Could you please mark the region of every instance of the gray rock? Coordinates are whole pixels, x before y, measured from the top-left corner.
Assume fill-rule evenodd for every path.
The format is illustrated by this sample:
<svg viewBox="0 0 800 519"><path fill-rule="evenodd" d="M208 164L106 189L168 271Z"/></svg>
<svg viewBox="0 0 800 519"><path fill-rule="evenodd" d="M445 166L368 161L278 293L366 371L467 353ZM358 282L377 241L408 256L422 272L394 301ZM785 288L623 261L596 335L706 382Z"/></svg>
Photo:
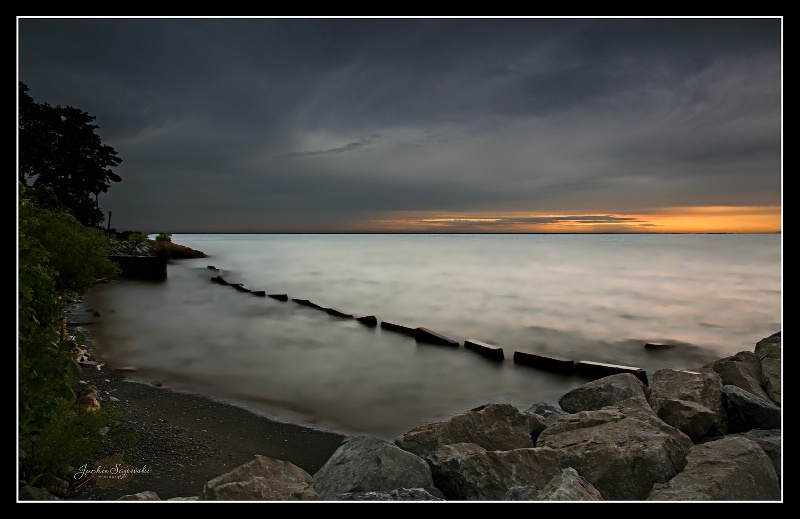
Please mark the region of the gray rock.
<svg viewBox="0 0 800 519"><path fill-rule="evenodd" d="M425 489L421 488L415 488L413 489L399 489L388 491L358 492L337 494L330 497L331 501L446 501L442 497L438 497L433 495Z"/></svg>
<svg viewBox="0 0 800 519"><path fill-rule="evenodd" d="M754 352L743 351L734 355L720 359L703 367L706 369L712 369L720 375L724 385L733 385L739 387L764 399L770 400L770 398L762 387L763 383L761 360Z"/></svg>
<svg viewBox="0 0 800 519"><path fill-rule="evenodd" d="M504 501L532 501L536 500L539 494L539 489L534 485L516 485L509 488L504 497Z"/></svg>
<svg viewBox="0 0 800 519"><path fill-rule="evenodd" d="M315 490L326 499L336 494L363 492L388 491L404 488L420 488L431 489L434 485L430 468L424 460L412 453L403 450L390 441L370 435L359 435L347 438L313 477Z"/></svg>
<svg viewBox="0 0 800 519"><path fill-rule="evenodd" d="M561 474L554 477L539 494L535 499L539 501L602 501L603 499L599 491L594 487L571 466L562 470Z"/></svg>
<svg viewBox="0 0 800 519"><path fill-rule="evenodd" d="M716 441L703 443L693 447L687 457L687 464L685 468L664 484L655 484L647 500L664 501L764 501L779 500L781 496L781 487L772 462L761 447L755 442L742 436L731 435Z"/></svg>
<svg viewBox="0 0 800 519"><path fill-rule="evenodd" d="M291 463L256 454L252 460L238 467L207 482L197 499L204 501L245 501L249 500L262 501L306 501L321 500L320 496L313 489L313 478L307 472Z"/></svg>
<svg viewBox="0 0 800 519"><path fill-rule="evenodd" d="M761 429L754 429L749 431L733 435L740 435L754 441L759 444L772 461L774 467L779 480L781 480L782 475L781 462L782 456L781 451L782 437L780 429L765 430Z"/></svg>
<svg viewBox="0 0 800 519"><path fill-rule="evenodd" d="M489 403L453 417L446 421L418 426L395 439L395 444L402 449L424 457L436 451L440 446L459 443L473 443L481 446L488 450L508 450L534 447L528 420L513 404L503 403Z"/></svg>
<svg viewBox="0 0 800 519"><path fill-rule="evenodd" d="M426 458L431 467L435 484L448 500L484 500L495 501L504 500L511 488L521 486L543 487L555 476L560 473L559 458L556 452L549 448L525 448L502 451L488 451L475 444L464 443L443 446Z"/></svg>
<svg viewBox="0 0 800 519"><path fill-rule="evenodd" d="M697 372L669 369L662 369L654 371L650 388L649 404L659 417L667 423L687 434L695 443L705 436L719 436L727 433L728 426L727 415L725 411L725 398L722 391L722 378L712 370L704 370Z"/></svg>
<svg viewBox="0 0 800 519"><path fill-rule="evenodd" d="M543 402L539 402L522 412L527 421L532 442L534 446L541 432L549 425L555 421L557 417L567 414L558 404L554 404Z"/></svg>
<svg viewBox="0 0 800 519"><path fill-rule="evenodd" d="M523 411L522 414L527 420L530 436L534 447L542 431L548 426L556 420L553 417L547 418L530 411Z"/></svg>
<svg viewBox="0 0 800 519"><path fill-rule="evenodd" d="M685 466L685 459L693 444L692 440L684 433L661 420L652 410L643 396L627 399L615 405L592 411L583 411L561 417L542 432L537 442L537 447L550 447L558 453L562 467L572 467L597 489L605 500L642 500L646 498L654 483L663 483L675 476Z"/></svg>
<svg viewBox="0 0 800 519"><path fill-rule="evenodd" d="M646 399L649 395L649 388L635 375L628 373L621 373L607 376L582 385L564 394L559 400L560 407L568 413L576 413L582 411L596 410L604 407L613 405L628 398L638 396Z"/></svg>
<svg viewBox="0 0 800 519"><path fill-rule="evenodd" d="M554 419L569 413L561 408L559 404L541 401L534 404L525 411L533 413L548 419Z"/></svg>
<svg viewBox="0 0 800 519"><path fill-rule="evenodd" d="M143 491L138 493L126 495L119 498L118 500L123 501L161 501L161 500L157 493L152 491Z"/></svg>
<svg viewBox="0 0 800 519"><path fill-rule="evenodd" d="M781 408L774 404L770 399L760 397L741 388L733 385L725 385L722 390L726 397L726 408L729 424L728 433L744 432L754 429L781 429Z"/></svg>
<svg viewBox="0 0 800 519"><path fill-rule="evenodd" d="M763 386L767 394L776 405L781 406L781 389L782 385L781 372L782 361L781 360L782 349L781 344L781 332L777 332L771 336L761 340L756 344L754 352L759 358L761 362Z"/></svg>

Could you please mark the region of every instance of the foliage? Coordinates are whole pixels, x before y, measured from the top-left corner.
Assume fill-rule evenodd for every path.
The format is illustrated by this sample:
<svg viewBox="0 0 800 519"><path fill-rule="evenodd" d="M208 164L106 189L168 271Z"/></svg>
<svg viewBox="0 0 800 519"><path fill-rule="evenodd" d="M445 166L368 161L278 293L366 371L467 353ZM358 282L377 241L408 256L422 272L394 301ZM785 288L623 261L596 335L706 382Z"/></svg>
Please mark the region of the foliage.
<svg viewBox="0 0 800 519"><path fill-rule="evenodd" d="M147 241L149 241L149 238L147 234L141 232L128 230L126 231L118 231L115 229L109 229L105 231L111 240L122 241L127 241L137 243Z"/></svg>
<svg viewBox="0 0 800 519"><path fill-rule="evenodd" d="M46 103L36 103L29 94L29 87L19 81L19 180L23 185L31 187L34 193L39 195L39 205L60 211L67 210L85 226L99 226L105 218L97 203L98 194L107 192L111 183L123 180L111 170L122 162L113 148L103 144L95 131L99 127L92 122L97 118L75 107L50 106Z"/></svg>
<svg viewBox="0 0 800 519"><path fill-rule="evenodd" d="M160 242L171 242L172 240L171 234L161 233L156 236L155 241Z"/></svg>
<svg viewBox="0 0 800 519"><path fill-rule="evenodd" d="M118 409L111 404L106 404L97 410L89 411L82 409L77 403L62 400L57 403L56 417L44 426L34 440L30 437L24 442L20 442L23 462L24 476L31 480L43 474L62 476L64 468L70 466L80 467L106 446L108 439L98 433L102 428L112 426L118 418Z"/></svg>
<svg viewBox="0 0 800 519"><path fill-rule="evenodd" d="M61 328L65 303L61 295L65 291L81 292L91 287L100 278L116 278L122 271L109 257L112 237L97 226L105 219L96 202L99 193L107 192L110 183L122 181L111 169L122 162L113 148L103 144L96 132L95 117L79 109L33 102L25 84L19 81L18 132L18 424L21 467L26 478L36 478L44 474L56 474L64 465L84 459L104 443L95 433L116 418L112 408L104 406L96 411L83 411L72 388L81 369L76 360L83 338L79 335L66 337ZM132 233L135 240L147 236Z"/></svg>
<svg viewBox="0 0 800 519"><path fill-rule="evenodd" d="M58 291L71 290L82 291L92 286L98 278L116 278L120 273L120 267L108 258L111 250L111 240L101 229L85 227L73 216L69 213L37 208L31 204L27 204L20 208L20 233L29 236L35 236L42 247L50 253L48 264L53 269L55 286Z"/></svg>
<svg viewBox="0 0 800 519"><path fill-rule="evenodd" d="M77 351L82 343L82 336L62 337L61 324L65 303L60 294L64 290L82 290L91 286L99 276L115 277L120 268L108 259L109 239L100 229L84 227L71 214L39 207L29 195L28 189L19 182L18 219L18 421L20 446L25 454L25 463L30 471L45 470L61 463L70 452L66 445L95 425L96 421L81 417L72 385L81 370L76 361ZM85 443L84 452L92 446Z"/></svg>
<svg viewBox="0 0 800 519"><path fill-rule="evenodd" d="M50 254L35 237L29 236L25 226L20 226L18 232L18 282L19 294L18 298L19 326L20 338L33 337L39 333L50 331L41 329L46 325L53 325L61 313L62 304L55 289L55 279L58 273L49 265ZM26 211L22 210L23 202L20 211L24 220Z"/></svg>
<svg viewBox="0 0 800 519"><path fill-rule="evenodd" d="M131 232L126 235L124 239L127 241L137 243L148 241L148 237L146 234L137 232Z"/></svg>

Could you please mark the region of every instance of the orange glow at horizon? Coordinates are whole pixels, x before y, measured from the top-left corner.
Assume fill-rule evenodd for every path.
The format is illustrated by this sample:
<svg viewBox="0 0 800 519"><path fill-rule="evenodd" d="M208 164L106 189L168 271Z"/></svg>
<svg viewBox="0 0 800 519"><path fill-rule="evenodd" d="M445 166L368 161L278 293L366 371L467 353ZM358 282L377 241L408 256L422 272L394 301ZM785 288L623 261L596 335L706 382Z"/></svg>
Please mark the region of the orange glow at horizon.
<svg viewBox="0 0 800 519"><path fill-rule="evenodd" d="M748 234L779 233L782 229L782 215L780 206L762 207L741 207L710 206L706 207L691 207L669 208L653 214L610 214L606 213L562 214L531 214L516 213L500 215L453 214L441 215L404 213L389 218L371 221L357 227L369 228L371 232L396 232L535 233L725 233Z"/></svg>

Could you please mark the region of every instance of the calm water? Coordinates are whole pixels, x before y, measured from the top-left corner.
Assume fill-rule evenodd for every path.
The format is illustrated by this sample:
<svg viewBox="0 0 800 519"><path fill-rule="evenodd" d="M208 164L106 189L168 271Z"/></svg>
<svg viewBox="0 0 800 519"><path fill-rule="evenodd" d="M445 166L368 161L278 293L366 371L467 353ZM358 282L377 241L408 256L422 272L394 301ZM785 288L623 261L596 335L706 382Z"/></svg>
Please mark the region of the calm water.
<svg viewBox="0 0 800 519"><path fill-rule="evenodd" d="M719 358L754 348L756 342L782 328L782 256L780 235L215 235L175 234L172 242L204 251L209 258L172 262L164 282L122 281L96 287L85 297L88 306L101 312L101 322L90 329L107 360L115 366L136 366L136 378L232 402L278 419L350 433L369 433L391 438L421 424L438 421L487 402L510 402L523 411L538 401L556 402L563 393L588 381L584 378L563 376L513 363L514 351L640 367L650 375L658 368L695 368ZM297 304L291 298L304 299L360 317L374 314L379 321L432 329L461 343L459 348L418 343L411 337ZM226 281L271 294L288 294L288 302L257 296L212 282L209 264L220 269ZM493 362L462 346L467 339L502 346L506 360ZM663 352L643 348L646 341L677 345Z"/></svg>

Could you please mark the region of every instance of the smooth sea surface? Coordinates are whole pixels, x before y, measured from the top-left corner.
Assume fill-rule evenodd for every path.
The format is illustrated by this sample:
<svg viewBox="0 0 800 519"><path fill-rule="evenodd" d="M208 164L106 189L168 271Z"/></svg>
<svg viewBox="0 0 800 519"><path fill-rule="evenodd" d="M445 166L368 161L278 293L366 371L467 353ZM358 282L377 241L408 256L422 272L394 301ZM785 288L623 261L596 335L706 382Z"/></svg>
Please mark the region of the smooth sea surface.
<svg viewBox="0 0 800 519"><path fill-rule="evenodd" d="M782 244L780 235L476 234L174 234L171 241L206 252L208 258L171 261L166 281L122 280L96 286L85 296L85 304L102 316L89 330L110 365L136 367L132 378L233 403L276 419L352 434L369 433L389 439L419 425L439 421L489 402L508 402L522 411L540 401L555 403L564 393L591 380L576 375L565 376L513 362L514 351L643 368L650 377L659 368L692 369L741 351L752 351L757 341L782 329ZM358 317L367 316L413 328L425 327L459 342L459 348L422 343L409 336L295 303L296 297ZM468 339L502 347L505 359L495 362L463 346ZM210 281L217 274L250 290L289 295L286 302L245 292ZM673 345L665 350L645 349L646 342Z"/></svg>

